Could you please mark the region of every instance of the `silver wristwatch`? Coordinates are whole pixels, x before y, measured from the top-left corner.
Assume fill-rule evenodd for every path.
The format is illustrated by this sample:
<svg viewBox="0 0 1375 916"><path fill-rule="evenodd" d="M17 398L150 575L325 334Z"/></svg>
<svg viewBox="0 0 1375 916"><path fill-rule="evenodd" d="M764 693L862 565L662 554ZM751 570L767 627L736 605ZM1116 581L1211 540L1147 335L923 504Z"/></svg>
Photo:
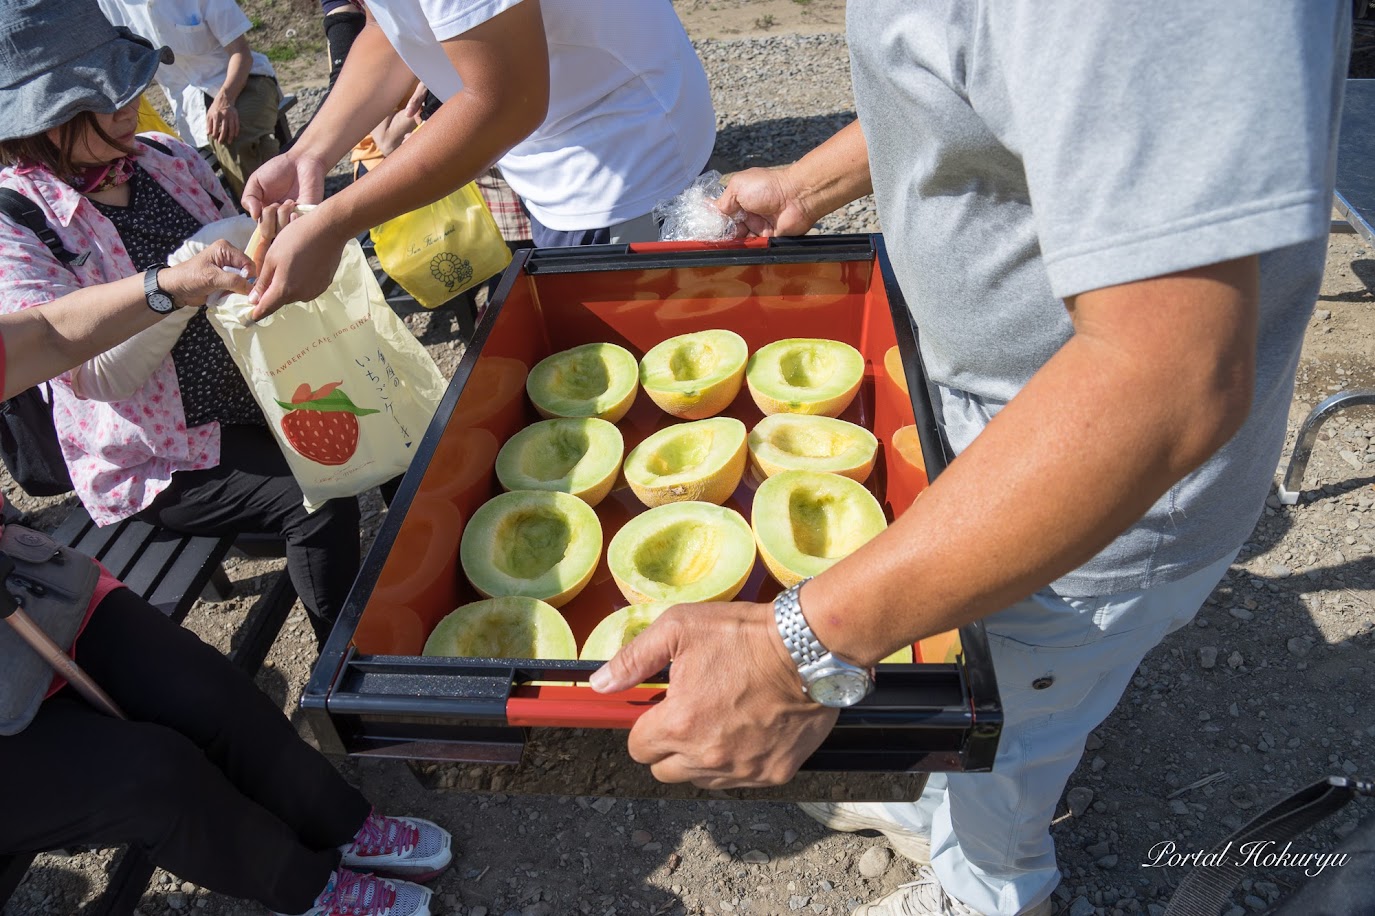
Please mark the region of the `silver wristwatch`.
<svg viewBox="0 0 1375 916"><path fill-rule="evenodd" d="M810 579L805 579L777 595L773 603L776 625L785 646L798 669L805 693L816 702L826 707L843 708L856 704L873 690L873 680L870 671L836 657L820 643L803 615L799 598L800 589Z"/></svg>

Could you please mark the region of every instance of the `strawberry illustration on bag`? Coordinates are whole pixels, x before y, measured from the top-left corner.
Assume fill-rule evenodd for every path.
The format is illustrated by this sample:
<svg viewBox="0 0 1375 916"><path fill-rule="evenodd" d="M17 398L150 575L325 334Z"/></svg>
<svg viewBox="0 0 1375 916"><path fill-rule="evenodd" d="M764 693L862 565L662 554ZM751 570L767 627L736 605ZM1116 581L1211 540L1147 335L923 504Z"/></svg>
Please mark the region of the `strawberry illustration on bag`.
<svg viewBox="0 0 1375 916"><path fill-rule="evenodd" d="M287 411L280 424L285 439L300 455L319 464L333 466L345 464L356 453L359 437L358 417L380 412L376 410L357 407L339 387L343 382L331 382L313 391L306 382L297 387L290 403L277 400L278 405Z"/></svg>

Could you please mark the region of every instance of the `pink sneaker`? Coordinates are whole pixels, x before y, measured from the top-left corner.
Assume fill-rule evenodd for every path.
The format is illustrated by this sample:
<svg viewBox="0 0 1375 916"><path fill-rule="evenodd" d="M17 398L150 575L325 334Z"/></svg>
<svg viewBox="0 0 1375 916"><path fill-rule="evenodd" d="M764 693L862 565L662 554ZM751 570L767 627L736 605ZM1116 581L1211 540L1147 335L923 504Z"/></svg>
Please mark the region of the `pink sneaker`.
<svg viewBox="0 0 1375 916"><path fill-rule="evenodd" d="M431 890L409 882L392 880L353 872L341 867L331 874L328 884L316 900L313 907L299 916L431 916L430 904Z"/></svg>
<svg viewBox="0 0 1375 916"><path fill-rule="evenodd" d="M417 881L427 881L442 872L452 860L451 835L433 822L419 818L382 816L373 810L357 833L353 841L341 847L343 868L401 877Z"/></svg>

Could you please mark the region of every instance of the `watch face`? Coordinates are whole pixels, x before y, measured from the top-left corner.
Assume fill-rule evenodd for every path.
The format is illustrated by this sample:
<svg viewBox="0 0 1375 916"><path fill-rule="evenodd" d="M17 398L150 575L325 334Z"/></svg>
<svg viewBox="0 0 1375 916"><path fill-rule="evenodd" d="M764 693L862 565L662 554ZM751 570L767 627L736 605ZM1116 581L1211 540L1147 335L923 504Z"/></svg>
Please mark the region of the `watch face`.
<svg viewBox="0 0 1375 916"><path fill-rule="evenodd" d="M809 683L807 692L810 697L823 706L843 708L856 704L868 694L871 685L866 673L841 669L837 669L822 673Z"/></svg>
<svg viewBox="0 0 1375 916"><path fill-rule="evenodd" d="M158 291L147 294L147 301L149 306L155 311L161 313L169 313L175 309L175 304L169 295Z"/></svg>

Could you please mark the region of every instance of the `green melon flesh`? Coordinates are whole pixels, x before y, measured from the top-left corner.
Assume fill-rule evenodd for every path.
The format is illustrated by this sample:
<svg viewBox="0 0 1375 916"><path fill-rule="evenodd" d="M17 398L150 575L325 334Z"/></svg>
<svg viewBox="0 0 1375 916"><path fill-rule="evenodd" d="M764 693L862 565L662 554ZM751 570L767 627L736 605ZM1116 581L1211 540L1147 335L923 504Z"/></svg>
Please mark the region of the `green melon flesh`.
<svg viewBox="0 0 1375 916"><path fill-rule="evenodd" d="M580 495L613 481L622 461L624 446L622 435L613 424L596 418L556 418L535 423L521 430L509 439L497 455L495 467L497 476L503 487L509 490L531 489L560 491Z"/></svg>
<svg viewBox="0 0 1375 916"><path fill-rule="evenodd" d="M718 417L669 426L649 436L627 455L623 470L627 481L642 501L651 506L677 501L698 500L719 504L725 501L737 486L744 469L746 433L745 425L734 418Z"/></svg>
<svg viewBox="0 0 1375 916"><path fill-rule="evenodd" d="M628 350L610 343L592 343L555 353L535 365L526 379L527 394L538 409L549 417L599 417L615 423L628 409L638 385L638 362Z"/></svg>
<svg viewBox="0 0 1375 916"><path fill-rule="evenodd" d="M497 496L480 507L464 529L460 545L460 561L466 575L478 591L489 597L522 596L544 600L557 608L573 598L587 584L599 560L603 537L597 515L584 501L567 493L535 490L516 490Z"/></svg>
<svg viewBox="0 0 1375 916"><path fill-rule="evenodd" d="M795 413L836 417L849 406L863 379L865 360L857 349L840 341L811 338L778 340L761 348L752 355L747 366L746 375L752 396L764 414Z"/></svg>
<svg viewBox="0 0 1375 916"><path fill-rule="evenodd" d="M613 538L607 552L607 563L622 593L633 603L729 600L740 591L754 564L756 554L749 526L737 512L704 502L680 502L653 508L628 521Z"/></svg>
<svg viewBox="0 0 1375 916"><path fill-rule="evenodd" d="M669 608L674 606L674 602L652 602L645 604L633 604L615 611L598 623L586 640L579 656L581 660L609 660L622 648L627 645Z"/></svg>
<svg viewBox="0 0 1375 916"><path fill-rule="evenodd" d="M649 395L665 412L687 419L702 419L716 414L728 407L738 393L743 380L743 371L749 355L747 343L740 335L728 330L709 330L668 338L646 353L640 364L640 382Z"/></svg>
<svg viewBox="0 0 1375 916"><path fill-rule="evenodd" d="M878 443L872 432L853 423L829 417L788 414L777 414L763 418L748 435L749 447L757 462L770 474L783 470L808 470L839 473L861 481L872 466Z"/></svg>
<svg viewBox="0 0 1375 916"><path fill-rule="evenodd" d="M880 504L863 485L839 475L808 471L784 471L767 479L756 491L752 509L752 525L760 552L770 570L780 582L792 578L785 584L818 574L855 550L886 528L886 520Z"/></svg>
<svg viewBox="0 0 1375 916"><path fill-rule="evenodd" d="M504 597L475 602L460 607L442 619L426 641L423 652L426 656L571 660L576 658L576 642L570 626L556 609L542 601L524 597Z"/></svg>

